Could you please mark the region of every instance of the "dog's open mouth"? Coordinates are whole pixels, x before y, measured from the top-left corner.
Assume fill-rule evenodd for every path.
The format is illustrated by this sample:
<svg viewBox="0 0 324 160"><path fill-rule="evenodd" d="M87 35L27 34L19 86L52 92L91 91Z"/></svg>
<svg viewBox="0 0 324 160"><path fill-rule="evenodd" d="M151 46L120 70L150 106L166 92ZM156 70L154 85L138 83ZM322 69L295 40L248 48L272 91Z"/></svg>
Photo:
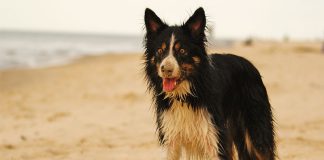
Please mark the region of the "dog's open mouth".
<svg viewBox="0 0 324 160"><path fill-rule="evenodd" d="M179 79L177 78L163 78L163 90L166 92L172 92L176 87L179 82Z"/></svg>

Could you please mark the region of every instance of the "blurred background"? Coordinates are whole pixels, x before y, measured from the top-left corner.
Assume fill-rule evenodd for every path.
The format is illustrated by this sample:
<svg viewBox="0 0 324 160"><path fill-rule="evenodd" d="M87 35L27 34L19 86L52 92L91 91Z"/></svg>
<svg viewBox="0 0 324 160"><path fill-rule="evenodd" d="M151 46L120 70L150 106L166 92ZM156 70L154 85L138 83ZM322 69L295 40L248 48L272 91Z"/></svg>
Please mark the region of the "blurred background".
<svg viewBox="0 0 324 160"><path fill-rule="evenodd" d="M113 1L103 0L0 0L0 160L19 159L133 159L163 159L166 155L157 143L151 97L146 88L142 69L143 37L145 33L144 22L144 11L148 6L162 19L170 25L181 24L186 21L195 10L201 6L205 9L208 22L208 52L233 53L247 58L255 64L260 71L267 88L276 119L276 125L279 159L321 159L324 155L324 116L324 20L324 1L320 0L305 1L301 0L256 0L236 1L232 0L196 1L180 0L148 1L140 0L136 1L126 0Z"/></svg>

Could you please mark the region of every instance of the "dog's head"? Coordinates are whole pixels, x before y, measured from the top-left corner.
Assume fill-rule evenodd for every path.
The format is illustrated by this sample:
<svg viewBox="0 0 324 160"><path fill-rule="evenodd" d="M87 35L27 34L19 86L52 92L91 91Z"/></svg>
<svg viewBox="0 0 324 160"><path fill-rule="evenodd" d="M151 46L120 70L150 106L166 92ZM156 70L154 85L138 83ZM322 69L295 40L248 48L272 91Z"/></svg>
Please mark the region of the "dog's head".
<svg viewBox="0 0 324 160"><path fill-rule="evenodd" d="M181 26L170 26L165 23L150 9L146 9L145 12L146 42L146 52L145 54L147 66L153 68L152 74L156 74L163 81L160 81L164 92L168 93L185 91L186 92L190 92L190 80L199 74L198 72L202 71L202 63L206 63L207 59L205 48L206 37L204 32L206 25L206 17L203 8L198 8L190 18Z"/></svg>

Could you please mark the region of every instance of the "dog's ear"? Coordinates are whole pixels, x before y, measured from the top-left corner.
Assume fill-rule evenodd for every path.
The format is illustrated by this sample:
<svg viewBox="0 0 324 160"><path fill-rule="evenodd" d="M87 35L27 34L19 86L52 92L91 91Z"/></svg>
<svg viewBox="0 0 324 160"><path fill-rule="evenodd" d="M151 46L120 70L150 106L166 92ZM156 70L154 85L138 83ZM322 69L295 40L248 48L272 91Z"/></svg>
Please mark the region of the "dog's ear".
<svg viewBox="0 0 324 160"><path fill-rule="evenodd" d="M205 34L204 33L206 25L206 18L204 10L202 7L199 7L194 13L187 21L184 25L184 29L188 31L191 35L191 36L199 38L204 37Z"/></svg>
<svg viewBox="0 0 324 160"><path fill-rule="evenodd" d="M144 16L145 21L145 25L147 33L151 33L155 34L163 30L167 25L164 23L162 21L151 9L147 8L146 7L145 14L145 18Z"/></svg>

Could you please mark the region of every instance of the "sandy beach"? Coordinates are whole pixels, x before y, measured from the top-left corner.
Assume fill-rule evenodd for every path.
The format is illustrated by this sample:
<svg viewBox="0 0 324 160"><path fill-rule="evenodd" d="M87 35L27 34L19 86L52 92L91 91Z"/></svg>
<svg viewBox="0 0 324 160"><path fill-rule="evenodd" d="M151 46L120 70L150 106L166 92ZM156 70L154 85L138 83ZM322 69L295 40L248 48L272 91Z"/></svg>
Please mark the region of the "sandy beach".
<svg viewBox="0 0 324 160"><path fill-rule="evenodd" d="M141 53L132 53L128 54L108 54L103 56L87 57L77 60L70 64L54 67L34 69L12 69L0 71L0 160L131 160L159 160L164 158L164 151L158 146L156 134L150 95L146 91L146 85L143 78ZM219 49L215 50L220 53L229 52L245 57L254 63L260 71L268 91L276 120L277 148L279 159L286 160L318 160L324 158L324 54L320 53L320 43L306 42L260 42L249 47L238 44L231 48Z"/></svg>

